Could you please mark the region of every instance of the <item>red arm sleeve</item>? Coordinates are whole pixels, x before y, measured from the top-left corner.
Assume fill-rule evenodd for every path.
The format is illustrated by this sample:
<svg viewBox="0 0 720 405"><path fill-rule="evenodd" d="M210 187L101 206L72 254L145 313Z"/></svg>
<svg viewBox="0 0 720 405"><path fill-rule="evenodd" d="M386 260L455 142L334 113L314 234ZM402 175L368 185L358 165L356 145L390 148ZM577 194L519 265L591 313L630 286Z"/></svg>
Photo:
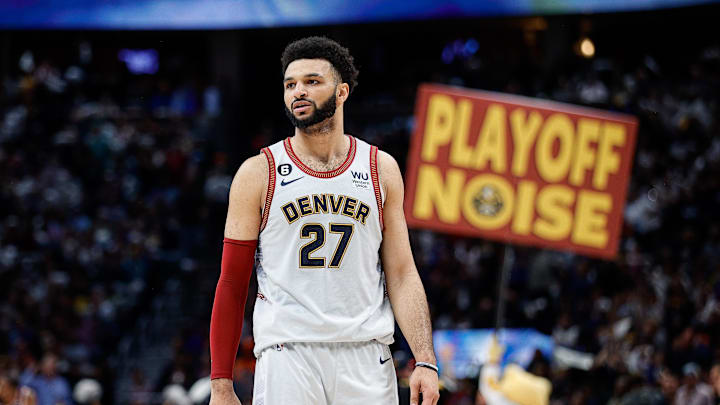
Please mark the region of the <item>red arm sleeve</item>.
<svg viewBox="0 0 720 405"><path fill-rule="evenodd" d="M253 267L255 250L258 244L258 240L242 241L224 238L221 273L217 284L211 317L210 330L211 379L222 378L232 379L232 373L241 335L244 313L244 309L248 293L249 282Z"/></svg>

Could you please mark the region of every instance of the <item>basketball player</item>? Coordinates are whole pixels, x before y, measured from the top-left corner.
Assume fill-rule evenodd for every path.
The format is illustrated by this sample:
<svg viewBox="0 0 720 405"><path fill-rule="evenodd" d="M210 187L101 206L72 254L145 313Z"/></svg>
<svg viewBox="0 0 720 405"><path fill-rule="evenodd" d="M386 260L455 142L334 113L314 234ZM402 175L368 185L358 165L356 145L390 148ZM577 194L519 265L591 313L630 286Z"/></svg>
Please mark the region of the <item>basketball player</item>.
<svg viewBox="0 0 720 405"><path fill-rule="evenodd" d="M425 293L413 260L403 210L403 183L397 163L390 155L343 132L343 106L356 85L357 72L348 50L328 38L310 37L289 44L282 55L284 98L287 115L295 127L295 135L266 148L242 164L234 178L230 192L221 270L212 313L210 338L211 352L212 404L240 404L232 389L232 369L239 341L248 284L255 257L257 261L258 292L253 316L256 364L253 402L257 405L380 405L398 403L395 371L388 346L393 341L394 321L398 322L416 358L416 367L411 376L411 404L435 405L439 397L436 361L433 349L431 325Z"/></svg>

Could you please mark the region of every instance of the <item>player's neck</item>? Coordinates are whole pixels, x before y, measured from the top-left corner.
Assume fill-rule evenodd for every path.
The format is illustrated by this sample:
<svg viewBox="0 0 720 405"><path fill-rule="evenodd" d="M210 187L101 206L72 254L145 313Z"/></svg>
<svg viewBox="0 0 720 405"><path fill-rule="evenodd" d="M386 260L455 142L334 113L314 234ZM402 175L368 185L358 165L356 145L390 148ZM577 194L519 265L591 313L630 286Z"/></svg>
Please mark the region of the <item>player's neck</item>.
<svg viewBox="0 0 720 405"><path fill-rule="evenodd" d="M341 133L337 132L331 133L309 135L301 133L295 135L291 140L293 148L299 156L309 158L321 162L329 162L339 158L343 158L347 156L349 145L349 139Z"/></svg>
<svg viewBox="0 0 720 405"><path fill-rule="evenodd" d="M347 155L349 147L349 141L343 132L342 117L337 115L330 118L326 124L325 122L318 124L321 128L315 128L311 131L306 131L295 128L295 135L291 140L293 148L300 156L305 156L310 157L322 162L328 162L338 157L344 158Z"/></svg>

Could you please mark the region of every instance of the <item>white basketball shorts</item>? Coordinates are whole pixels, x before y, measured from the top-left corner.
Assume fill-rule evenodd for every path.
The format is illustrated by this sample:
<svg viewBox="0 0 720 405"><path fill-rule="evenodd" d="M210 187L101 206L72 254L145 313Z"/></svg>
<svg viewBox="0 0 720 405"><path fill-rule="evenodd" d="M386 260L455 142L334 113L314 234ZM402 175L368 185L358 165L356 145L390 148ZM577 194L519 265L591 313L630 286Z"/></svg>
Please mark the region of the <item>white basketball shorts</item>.
<svg viewBox="0 0 720 405"><path fill-rule="evenodd" d="M388 345L374 341L351 343L289 343L269 347L261 352L256 364L253 399L253 405L398 405L397 381L394 366Z"/></svg>

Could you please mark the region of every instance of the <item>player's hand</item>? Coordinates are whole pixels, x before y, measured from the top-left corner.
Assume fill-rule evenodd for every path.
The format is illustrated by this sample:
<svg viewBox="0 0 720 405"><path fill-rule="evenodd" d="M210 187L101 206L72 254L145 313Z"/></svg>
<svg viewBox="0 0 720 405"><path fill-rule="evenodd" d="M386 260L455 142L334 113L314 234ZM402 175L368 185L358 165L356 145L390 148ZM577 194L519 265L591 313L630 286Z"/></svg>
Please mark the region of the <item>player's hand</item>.
<svg viewBox="0 0 720 405"><path fill-rule="evenodd" d="M211 381L211 393L209 405L241 405L241 403L234 391L232 381L228 379L215 379Z"/></svg>
<svg viewBox="0 0 720 405"><path fill-rule="evenodd" d="M436 372L430 369L423 367L416 367L410 377L410 401L411 405L436 405L439 399L439 387L438 376ZM421 392L423 399L421 404L419 401L419 396Z"/></svg>
<svg viewBox="0 0 720 405"><path fill-rule="evenodd" d="M210 402L209 400L209 405L242 405L239 399L233 391L232 393L222 394L211 393Z"/></svg>

